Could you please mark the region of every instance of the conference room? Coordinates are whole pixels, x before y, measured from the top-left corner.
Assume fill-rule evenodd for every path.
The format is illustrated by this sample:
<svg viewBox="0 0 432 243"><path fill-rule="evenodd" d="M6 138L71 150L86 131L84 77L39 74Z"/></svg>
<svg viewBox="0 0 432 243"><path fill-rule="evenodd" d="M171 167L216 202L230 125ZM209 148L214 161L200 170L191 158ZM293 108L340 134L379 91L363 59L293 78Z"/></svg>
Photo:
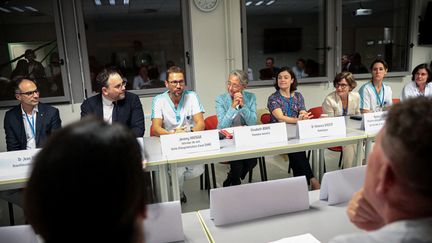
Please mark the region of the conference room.
<svg viewBox="0 0 432 243"><path fill-rule="evenodd" d="M257 242L268 242L309 232L320 241L326 242L336 235L357 231L344 212L351 194L335 207L327 208L329 199L321 200L319 194L323 192L325 173L350 171L350 166L344 166L342 148L351 146L355 152L352 159L352 170L366 164L378 131L364 122L344 117L325 117L321 119L308 119L295 124L268 123L267 117L272 115L268 108L269 97L274 93L278 69L286 67L295 71L297 93L302 94L306 111L321 107L326 97L340 86L333 83L337 74L347 71L352 73L357 85L351 92L360 92L361 86L370 83L373 76L370 65L377 59L385 60L388 66L383 83L391 89L391 99L400 99L405 86L413 81L413 70L418 64L430 63L432 58L431 39L428 30L432 21L431 4L427 1L394 0L385 2L376 0L344 0L336 1L314 0L239 1L217 0L205 1L191 0L133 1L106 0L42 1L13 0L0 2L0 31L4 37L0 45L0 117L4 118L7 111L19 103L14 94L13 81L20 77L30 77L36 81L40 102L58 109L62 128L80 120L82 102L99 94L97 76L105 68L114 66L122 79L126 92L137 96L143 112L144 134L138 140L143 146L145 169L152 175L153 203L171 202L183 199L175 171L182 166L205 165L203 175L184 181L186 201L174 207L182 213L180 219L189 218L188 222L183 221L183 233L194 231L205 241L230 242L243 239L210 237L219 233L220 228L209 225L209 214L214 198L212 189L225 189L239 195L246 190L234 191L239 188L273 184L296 178L286 154L305 151L312 173L321 185L321 192L305 185L308 208L321 208L350 227L339 231L325 230L316 233L309 227L291 231L288 225L272 238L257 238ZM218 126L206 127L201 142L214 145L183 153L169 152L169 136L154 137L151 133L153 101L156 96L166 91L165 82L172 64L181 68L184 75L184 90L195 92L204 110L203 119L217 116L216 97L227 92L227 83L233 70L243 70L249 80L244 91L256 96L256 126L246 131L233 127L223 129L234 134L234 139L219 140L219 134L210 131ZM241 181L242 186L222 187L232 166L227 162L255 158L257 165ZM22 208L0 199L0 226L22 225L27 222ZM8 170L0 166L1 191L24 188L28 175L10 179ZM272 217L284 222L291 216L307 221L308 214L283 212L282 216L266 216L267 226L257 226L269 230L273 225ZM324 119L332 120L333 127L324 135L314 135L305 125L323 126ZM6 139L0 139L0 152L6 156L0 161L9 161ZM192 134L173 134L172 139L191 139ZM36 152L23 151L15 155L30 159ZM256 137L256 130L269 129L268 137ZM244 223L234 223L233 233L237 227L245 226L244 231L255 230ZM19 60L26 60L24 73L19 73ZM291 193L279 200L292 200ZM0 137L5 138L7 133L2 128ZM27 50L32 50L35 55L25 55ZM257 223L257 218L244 221ZM42 66L41 73L33 71ZM268 200L264 193L260 198Z"/></svg>

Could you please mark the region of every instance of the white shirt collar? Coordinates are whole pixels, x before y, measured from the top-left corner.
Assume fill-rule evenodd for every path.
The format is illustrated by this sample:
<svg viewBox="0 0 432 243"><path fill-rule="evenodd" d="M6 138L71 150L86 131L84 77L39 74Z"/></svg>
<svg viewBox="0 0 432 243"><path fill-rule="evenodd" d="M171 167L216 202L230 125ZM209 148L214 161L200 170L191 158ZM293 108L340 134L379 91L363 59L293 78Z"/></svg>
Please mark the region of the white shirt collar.
<svg viewBox="0 0 432 243"><path fill-rule="evenodd" d="M113 106L113 101L112 101L104 96L103 94L102 97L102 101L103 105L108 106Z"/></svg>
<svg viewBox="0 0 432 243"><path fill-rule="evenodd" d="M38 112L38 105L37 105L33 108L32 112L32 116L36 113ZM21 104L21 109L23 117L25 115L27 115L25 111L23 109Z"/></svg>

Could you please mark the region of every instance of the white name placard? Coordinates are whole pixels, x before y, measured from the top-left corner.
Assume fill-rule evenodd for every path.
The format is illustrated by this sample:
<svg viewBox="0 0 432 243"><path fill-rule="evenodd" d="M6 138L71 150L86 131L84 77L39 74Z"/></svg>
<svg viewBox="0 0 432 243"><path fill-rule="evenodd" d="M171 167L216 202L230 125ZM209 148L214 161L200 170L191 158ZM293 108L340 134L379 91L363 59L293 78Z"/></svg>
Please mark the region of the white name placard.
<svg viewBox="0 0 432 243"><path fill-rule="evenodd" d="M29 176L30 171L32 163L34 157L40 149L34 149L30 150L25 150L6 152L0 153L0 179L17 179L17 177L24 177Z"/></svg>
<svg viewBox="0 0 432 243"><path fill-rule="evenodd" d="M271 143L286 142L287 140L287 132L285 123L270 123L272 124L267 124L250 126L234 127L233 132L234 130L234 135L235 143L236 147L240 147L262 145Z"/></svg>
<svg viewBox="0 0 432 243"><path fill-rule="evenodd" d="M365 132L378 132L383 126L385 122L386 113L384 110L383 112L365 113L363 114L362 127L363 129L364 127Z"/></svg>
<svg viewBox="0 0 432 243"><path fill-rule="evenodd" d="M327 118L316 119L304 120L299 120L298 122L299 138L302 139L314 138L325 137L339 137L346 136L346 126L344 117L329 117Z"/></svg>
<svg viewBox="0 0 432 243"><path fill-rule="evenodd" d="M191 153L208 151L220 149L220 143L219 139L218 130L209 130L207 131L194 132L184 133L180 133L165 135L160 136L161 147L162 149L162 155L167 156L178 155Z"/></svg>

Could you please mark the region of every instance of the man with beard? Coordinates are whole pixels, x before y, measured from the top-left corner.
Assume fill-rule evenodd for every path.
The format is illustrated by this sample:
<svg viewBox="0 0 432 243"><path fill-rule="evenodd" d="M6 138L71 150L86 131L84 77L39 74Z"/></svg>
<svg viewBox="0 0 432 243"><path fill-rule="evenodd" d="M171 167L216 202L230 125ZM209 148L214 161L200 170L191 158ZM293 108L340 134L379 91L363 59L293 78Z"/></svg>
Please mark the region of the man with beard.
<svg viewBox="0 0 432 243"><path fill-rule="evenodd" d="M126 83L115 69L104 69L96 76L96 81L99 87L100 92L99 94L89 98L84 101L81 106L81 119L87 115L91 114L104 120L109 123L119 123L123 124L132 130L136 137L142 137L145 131L143 110L142 105L138 96L125 91Z"/></svg>
<svg viewBox="0 0 432 243"><path fill-rule="evenodd" d="M185 85L184 74L181 68L174 66L167 69L167 80L165 80L165 86L169 89L165 92L156 96L153 100L151 117L152 121L152 133L156 136L184 132L191 132L204 130L205 126L203 117L204 109L200 102L196 92L185 90ZM190 179L198 176L202 174L204 170L203 165L195 165L191 166L178 167L178 175L181 194L181 202L186 202L187 200L183 190L183 183L185 179Z"/></svg>

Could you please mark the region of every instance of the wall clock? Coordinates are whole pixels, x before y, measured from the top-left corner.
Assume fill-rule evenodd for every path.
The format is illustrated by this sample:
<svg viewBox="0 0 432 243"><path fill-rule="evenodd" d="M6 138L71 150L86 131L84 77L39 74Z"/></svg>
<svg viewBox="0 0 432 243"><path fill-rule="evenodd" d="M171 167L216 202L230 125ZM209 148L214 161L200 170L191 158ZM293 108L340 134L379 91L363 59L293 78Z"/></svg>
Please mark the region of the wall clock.
<svg viewBox="0 0 432 243"><path fill-rule="evenodd" d="M216 8L218 4L219 0L194 0L195 6L200 10L206 12L210 12L216 9Z"/></svg>

